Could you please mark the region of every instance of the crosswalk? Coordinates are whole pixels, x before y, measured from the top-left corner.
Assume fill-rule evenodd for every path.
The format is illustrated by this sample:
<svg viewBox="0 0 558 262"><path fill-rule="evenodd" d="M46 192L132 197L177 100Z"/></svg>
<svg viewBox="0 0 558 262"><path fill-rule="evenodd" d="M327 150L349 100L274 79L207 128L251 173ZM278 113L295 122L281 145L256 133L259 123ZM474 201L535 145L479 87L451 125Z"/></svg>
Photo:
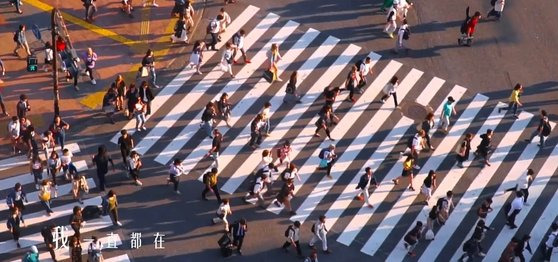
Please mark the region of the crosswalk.
<svg viewBox="0 0 558 262"><path fill-rule="evenodd" d="M52 199L51 208L53 212L49 217L39 203L39 191L35 189L33 176L28 172L0 179L0 211L5 215L0 222L0 233L1 237L0 246L0 253L3 261L21 261L21 257L33 244L39 248L39 261L51 261L50 253L45 250L40 229L44 226L54 223L59 226L64 226L67 230L71 230L67 220L75 206L85 207L91 205L101 206L101 196L93 196L92 192L84 196L83 205L72 199L72 182L61 182L58 177L57 197ZM21 247L17 248L15 240L13 241L6 225L9 209L6 202L7 195L11 192L16 183L20 183L26 195L25 210L23 214L26 228L22 228L22 235L19 240ZM102 217L86 221L80 231L87 236L100 230L113 228L113 224L109 216ZM65 145L74 155L73 163L76 167L77 171L84 174L88 167L85 160L74 160L79 157L80 147L76 142ZM28 166L28 161L25 157L17 156L0 161L5 164L6 170ZM70 258L69 250L65 248L55 250L56 257L60 261ZM131 260L126 254L110 257L107 252L105 261L115 261L126 262ZM96 190L96 182L91 176L85 179L91 191ZM122 242L118 234L114 234L111 238L110 242L120 246ZM87 255L87 247L89 243L86 239L82 244L83 255ZM109 237L99 237L103 244L109 243ZM45 169L43 173L43 179L50 178ZM11 259L5 258L6 254L12 254ZM54 189L51 194L54 198ZM66 232L66 236L72 235ZM54 149L60 151L59 147Z"/></svg>

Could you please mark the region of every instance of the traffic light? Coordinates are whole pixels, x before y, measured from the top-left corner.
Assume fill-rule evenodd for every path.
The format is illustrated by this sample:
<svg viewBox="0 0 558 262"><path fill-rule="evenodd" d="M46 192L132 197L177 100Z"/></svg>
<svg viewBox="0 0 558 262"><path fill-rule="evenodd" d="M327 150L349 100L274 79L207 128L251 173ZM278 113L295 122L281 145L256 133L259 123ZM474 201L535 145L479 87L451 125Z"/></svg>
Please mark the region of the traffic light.
<svg viewBox="0 0 558 262"><path fill-rule="evenodd" d="M36 56L32 55L27 58L27 71L30 72L36 72L38 68L38 60Z"/></svg>

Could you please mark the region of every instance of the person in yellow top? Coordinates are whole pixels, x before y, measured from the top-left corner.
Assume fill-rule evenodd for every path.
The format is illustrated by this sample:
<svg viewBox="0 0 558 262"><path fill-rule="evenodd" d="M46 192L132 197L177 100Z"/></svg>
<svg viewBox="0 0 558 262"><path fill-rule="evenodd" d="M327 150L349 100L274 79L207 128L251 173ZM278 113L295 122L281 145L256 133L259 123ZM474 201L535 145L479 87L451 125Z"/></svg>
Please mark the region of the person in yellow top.
<svg viewBox="0 0 558 262"><path fill-rule="evenodd" d="M210 191L214 193L216 197L219 204L222 202L220 197L219 190L217 186L218 169L214 167L210 170L212 171L206 172L203 176L203 182L205 186L205 187L202 193L202 199L207 201L208 200L206 196L206 194Z"/></svg>
<svg viewBox="0 0 558 262"><path fill-rule="evenodd" d="M50 206L51 202L51 198L52 182L47 179L46 179L42 181L40 188L39 197L41 205L42 204L49 217L53 212Z"/></svg>
<svg viewBox="0 0 558 262"><path fill-rule="evenodd" d="M110 189L106 196L106 200L108 212L109 212L112 219L114 225L122 226L122 224L118 219L118 212L117 208L118 204L117 197L114 191Z"/></svg>
<svg viewBox="0 0 558 262"><path fill-rule="evenodd" d="M279 78L278 77L278 61L282 59L281 55L279 53L279 48L277 44L275 43L273 43L271 47L270 56L269 54L270 67L269 71L273 72L273 81L277 80L278 81L283 81Z"/></svg>
<svg viewBox="0 0 558 262"><path fill-rule="evenodd" d="M413 175L414 177L413 170L414 162L415 160L413 156L409 154L403 163L403 167L402 174L398 177L392 180L396 186L397 185L399 184L399 179L403 178L404 177L408 177L409 179L409 190L414 191L413 184Z"/></svg>
<svg viewBox="0 0 558 262"><path fill-rule="evenodd" d="M520 99L521 94L523 91L523 86L519 83L517 83L514 88L511 94L509 99L509 103L507 108L499 108L498 111L500 114L502 110L507 110L508 112L512 110L513 110L513 117L517 119L518 118L517 113L518 106L522 106L522 102L521 104Z"/></svg>

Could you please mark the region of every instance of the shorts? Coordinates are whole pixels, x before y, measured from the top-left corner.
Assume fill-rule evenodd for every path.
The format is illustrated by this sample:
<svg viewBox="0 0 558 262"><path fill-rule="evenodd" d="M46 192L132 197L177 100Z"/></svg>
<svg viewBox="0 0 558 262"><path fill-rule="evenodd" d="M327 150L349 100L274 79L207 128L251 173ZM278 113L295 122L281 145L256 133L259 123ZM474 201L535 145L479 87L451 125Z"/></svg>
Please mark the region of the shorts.
<svg viewBox="0 0 558 262"><path fill-rule="evenodd" d="M410 175L412 175L412 170L407 170L403 169L401 176L406 177Z"/></svg>

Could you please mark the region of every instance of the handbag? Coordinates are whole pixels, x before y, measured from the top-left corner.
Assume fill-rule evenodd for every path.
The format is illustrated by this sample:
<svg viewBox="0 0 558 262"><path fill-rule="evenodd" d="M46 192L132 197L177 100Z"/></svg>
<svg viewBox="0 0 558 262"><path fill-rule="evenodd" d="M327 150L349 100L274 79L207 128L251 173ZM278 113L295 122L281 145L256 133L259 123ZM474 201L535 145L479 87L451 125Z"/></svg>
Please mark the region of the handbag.
<svg viewBox="0 0 558 262"><path fill-rule="evenodd" d="M274 79L274 72L270 70L266 70L263 75L264 78L267 82L272 83Z"/></svg>
<svg viewBox="0 0 558 262"><path fill-rule="evenodd" d="M424 238L426 239L424 240L434 240L434 231L433 233L432 229L429 229L426 233Z"/></svg>
<svg viewBox="0 0 558 262"><path fill-rule="evenodd" d="M143 66L141 68L141 72L140 76L143 77L147 77L149 75L149 71L148 71L147 67Z"/></svg>
<svg viewBox="0 0 558 262"><path fill-rule="evenodd" d="M319 168L326 168L328 163L327 164L327 159L324 158L323 160L322 158L319 164Z"/></svg>

